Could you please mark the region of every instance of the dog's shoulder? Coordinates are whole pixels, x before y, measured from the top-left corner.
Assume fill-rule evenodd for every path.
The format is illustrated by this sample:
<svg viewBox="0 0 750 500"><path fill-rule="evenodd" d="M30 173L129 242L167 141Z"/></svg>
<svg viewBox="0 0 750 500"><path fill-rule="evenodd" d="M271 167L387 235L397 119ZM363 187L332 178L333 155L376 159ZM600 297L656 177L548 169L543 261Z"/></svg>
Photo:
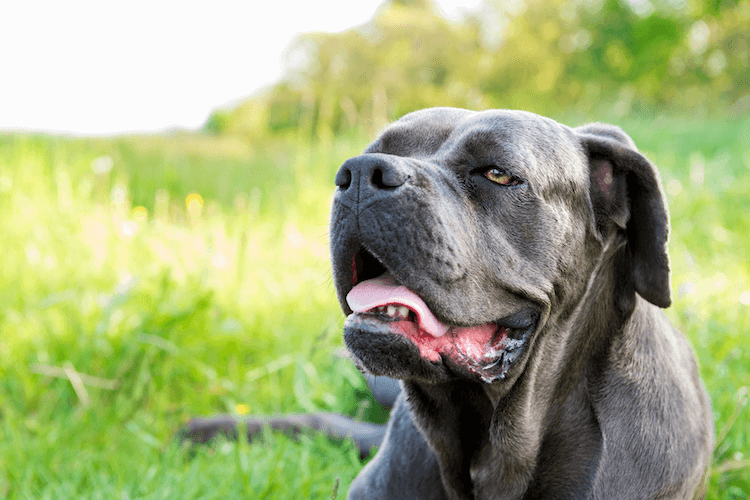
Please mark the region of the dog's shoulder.
<svg viewBox="0 0 750 500"><path fill-rule="evenodd" d="M709 457L713 444L713 436L704 422L711 419L710 403L700 381L696 359L685 336L672 325L663 310L638 297L635 309L622 331L612 342L606 368L592 384L590 392L594 409L606 444L603 460L618 467L600 467L599 486L616 496L632 488L634 483L625 481L616 473L624 467L638 472L643 480L638 487L660 492L664 484L671 484L687 495L695 489L701 476L699 471L708 467L707 458L696 460L695 457Z"/></svg>

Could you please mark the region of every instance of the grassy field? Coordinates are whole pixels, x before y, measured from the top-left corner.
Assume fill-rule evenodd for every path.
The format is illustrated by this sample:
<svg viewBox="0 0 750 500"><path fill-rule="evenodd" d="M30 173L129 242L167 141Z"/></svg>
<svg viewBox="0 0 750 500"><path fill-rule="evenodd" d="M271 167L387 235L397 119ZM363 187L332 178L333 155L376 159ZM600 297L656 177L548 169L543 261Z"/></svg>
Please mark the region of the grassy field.
<svg viewBox="0 0 750 500"><path fill-rule="evenodd" d="M104 139L73 139L44 136L0 136L0 333L0 499L134 499L331 498L336 482L340 499L362 465L353 446L309 434L297 442L270 432L258 443L222 443L189 453L174 444L173 433L191 417L219 412L264 414L294 411L335 411L381 422L386 415L370 397L356 368L332 355L341 345L342 320L328 271L327 220L334 173L343 160L361 150L368 138L358 135L315 144L293 139L249 145L233 139L190 134ZM717 441L707 498L734 499L750 497L750 218L750 122L684 117L652 117L619 122L661 170L671 210L674 305L667 314L692 340L713 402Z"/></svg>

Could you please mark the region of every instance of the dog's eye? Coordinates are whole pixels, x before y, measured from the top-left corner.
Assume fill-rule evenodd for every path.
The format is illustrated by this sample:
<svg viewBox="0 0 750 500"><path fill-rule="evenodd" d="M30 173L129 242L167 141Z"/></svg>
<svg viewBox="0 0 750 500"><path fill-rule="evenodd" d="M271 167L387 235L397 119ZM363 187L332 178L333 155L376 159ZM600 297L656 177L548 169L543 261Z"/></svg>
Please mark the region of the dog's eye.
<svg viewBox="0 0 750 500"><path fill-rule="evenodd" d="M510 186L518 184L518 181L512 177L507 173L495 167L491 167L484 172L484 176L491 181L498 184L505 186Z"/></svg>

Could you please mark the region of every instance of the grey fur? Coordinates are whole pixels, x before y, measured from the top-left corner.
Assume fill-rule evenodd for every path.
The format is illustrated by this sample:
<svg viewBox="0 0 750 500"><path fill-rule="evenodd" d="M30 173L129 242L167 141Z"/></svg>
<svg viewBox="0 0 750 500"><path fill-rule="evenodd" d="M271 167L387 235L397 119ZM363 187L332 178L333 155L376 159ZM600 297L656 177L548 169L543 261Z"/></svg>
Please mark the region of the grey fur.
<svg viewBox="0 0 750 500"><path fill-rule="evenodd" d="M346 161L337 175L330 230L334 282L344 313L352 313L344 299L354 283L389 270L396 280L418 294L440 320L451 325L469 326L496 321L514 331L521 347L502 370L487 366L476 368L449 356L430 363L408 339L379 329L376 323L346 321L345 340L357 363L365 372L402 379L402 389L380 450L352 484L349 499L677 499L692 498L704 478L713 447L713 425L709 399L698 374L695 359L686 339L671 325L660 308L669 306L668 216L658 172L620 128L597 123L574 129L531 113L499 110L476 112L442 107L411 113L391 125L359 156ZM519 181L516 186L500 186L482 176L487 166L495 166Z"/></svg>

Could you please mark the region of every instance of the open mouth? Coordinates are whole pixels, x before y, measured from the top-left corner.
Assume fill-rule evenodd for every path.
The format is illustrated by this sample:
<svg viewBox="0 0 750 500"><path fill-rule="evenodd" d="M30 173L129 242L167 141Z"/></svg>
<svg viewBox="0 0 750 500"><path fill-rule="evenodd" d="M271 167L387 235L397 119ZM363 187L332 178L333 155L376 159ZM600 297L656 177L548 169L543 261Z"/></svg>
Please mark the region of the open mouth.
<svg viewBox="0 0 750 500"><path fill-rule="evenodd" d="M345 298L353 313L346 320L345 328L392 333L406 338L416 346L422 359L437 363L446 358L478 375L485 383L504 378L507 371L521 355L527 339L536 322L532 314L517 314L488 323L470 326L447 325L436 317L421 297L396 281L389 271L368 252L363 249L352 258L352 288Z"/></svg>

